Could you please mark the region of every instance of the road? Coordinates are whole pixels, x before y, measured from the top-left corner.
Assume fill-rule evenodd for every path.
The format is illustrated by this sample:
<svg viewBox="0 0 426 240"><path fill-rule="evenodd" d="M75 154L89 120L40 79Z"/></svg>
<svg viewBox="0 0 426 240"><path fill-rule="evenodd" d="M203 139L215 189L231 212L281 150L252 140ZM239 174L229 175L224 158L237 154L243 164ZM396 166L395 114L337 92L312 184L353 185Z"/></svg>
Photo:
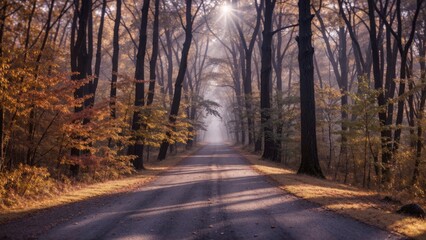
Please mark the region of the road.
<svg viewBox="0 0 426 240"><path fill-rule="evenodd" d="M397 239L401 238L387 232L326 210L317 205L295 197L278 188L265 177L252 170L242 156L226 145L207 145L172 169L162 174L155 180L129 193L82 203L73 204L57 209L45 211L20 221L0 226L0 237L13 238L58 239L217 239L334 239Z"/></svg>

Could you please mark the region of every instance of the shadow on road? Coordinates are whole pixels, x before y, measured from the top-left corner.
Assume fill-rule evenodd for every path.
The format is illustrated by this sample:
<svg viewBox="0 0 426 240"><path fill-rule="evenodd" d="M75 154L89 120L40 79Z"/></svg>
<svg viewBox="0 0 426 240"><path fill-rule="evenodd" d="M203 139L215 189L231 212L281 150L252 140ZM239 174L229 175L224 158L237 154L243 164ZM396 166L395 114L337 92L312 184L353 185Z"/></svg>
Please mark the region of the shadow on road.
<svg viewBox="0 0 426 240"><path fill-rule="evenodd" d="M266 178L251 170L246 161L232 149L222 145L211 145L205 147L193 156L188 158L172 169L164 173L155 181L132 192L117 194L113 194L63 206L36 214L26 219L10 223L29 226L24 233L7 231L8 226L1 226L0 236L23 238L35 236L45 239L243 239L255 238L264 239L384 239L390 235L385 232L339 215L324 210L318 205L299 199L280 190ZM49 222L48 227L36 225L38 223Z"/></svg>

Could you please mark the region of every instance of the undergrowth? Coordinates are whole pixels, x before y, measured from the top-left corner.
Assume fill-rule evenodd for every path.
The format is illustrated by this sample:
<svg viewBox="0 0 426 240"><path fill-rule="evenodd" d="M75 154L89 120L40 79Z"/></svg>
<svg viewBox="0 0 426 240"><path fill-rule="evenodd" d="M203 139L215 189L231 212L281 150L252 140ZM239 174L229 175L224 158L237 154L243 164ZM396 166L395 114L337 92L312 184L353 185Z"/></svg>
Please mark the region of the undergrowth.
<svg viewBox="0 0 426 240"><path fill-rule="evenodd" d="M81 174L76 178L72 178L54 171L50 171L45 167L38 167L21 164L12 171L0 173L0 209L6 210L25 206L28 201L33 201L51 197L88 184L107 181L108 180L118 179L135 173L130 164L121 164L117 167L117 162L110 162L112 163L102 165L102 167L91 168L89 167L82 169Z"/></svg>

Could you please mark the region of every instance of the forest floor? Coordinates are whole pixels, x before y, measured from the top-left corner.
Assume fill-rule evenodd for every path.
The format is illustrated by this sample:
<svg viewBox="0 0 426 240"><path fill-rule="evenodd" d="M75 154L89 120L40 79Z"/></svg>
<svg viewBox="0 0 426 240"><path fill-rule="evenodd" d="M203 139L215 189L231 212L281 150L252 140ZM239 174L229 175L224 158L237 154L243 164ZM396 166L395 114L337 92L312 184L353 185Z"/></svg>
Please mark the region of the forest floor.
<svg viewBox="0 0 426 240"><path fill-rule="evenodd" d="M325 208L351 217L365 223L393 232L399 233L415 239L426 239L426 220L406 216L395 213L402 203L385 201L383 197L392 195L370 191L326 180L319 179L304 175L297 175L295 171L284 168L282 164L261 160L261 157L240 147L233 147L250 162L253 169L260 173L265 175L278 184L280 188L296 196L321 205Z"/></svg>
<svg viewBox="0 0 426 240"><path fill-rule="evenodd" d="M406 237L372 226L323 208L323 206L297 197L277 187L277 184L264 175L256 172L240 153L228 145L210 144L204 146L195 153L181 161L171 168L163 172L151 181L133 189L67 204L34 213L26 217L0 225L0 238L5 239L141 239L148 240L171 239L191 239L195 240L214 239L319 239L337 240L380 239L406 239ZM294 182L292 184L300 186L303 184Z"/></svg>
<svg viewBox="0 0 426 240"><path fill-rule="evenodd" d="M24 204L19 204L6 209L0 209L0 225L10 221L28 216L37 212L76 202L82 201L108 195L112 195L127 192L150 182L155 179L158 175L177 164L184 159L191 155L200 148L203 146L200 145L190 150L183 151L174 155L169 154L166 160L162 161L155 161L155 154L151 154L152 158L144 164L146 170L141 170L130 176L121 178L116 180L108 180L104 182L89 184L80 183L74 186L69 186L66 191L58 194L54 194L50 196L45 196L40 199L26 199Z"/></svg>

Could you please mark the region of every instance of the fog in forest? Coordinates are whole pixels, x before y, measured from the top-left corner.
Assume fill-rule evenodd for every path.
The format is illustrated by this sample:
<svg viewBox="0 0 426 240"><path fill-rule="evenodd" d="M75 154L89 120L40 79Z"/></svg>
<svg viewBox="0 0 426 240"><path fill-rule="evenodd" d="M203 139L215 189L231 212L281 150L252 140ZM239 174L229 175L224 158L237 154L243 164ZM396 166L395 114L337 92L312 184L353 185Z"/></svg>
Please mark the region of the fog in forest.
<svg viewBox="0 0 426 240"><path fill-rule="evenodd" d="M225 96L224 95L226 88L218 84L218 80L212 78L210 79L206 79L207 85L205 98L211 100L221 105L217 110L220 116L207 115L207 116L204 122L205 124L205 130L201 131L200 138L201 142L207 143L211 143L222 144L230 140L227 134L226 126L225 121L223 117L227 112L226 106L226 102L223 100ZM218 52L220 53L220 45L215 41L212 45L209 52L209 56L212 57L216 56L221 57L221 54L217 54ZM218 71L217 66L214 66L212 72Z"/></svg>
<svg viewBox="0 0 426 240"><path fill-rule="evenodd" d="M208 124L207 130L205 133L203 141L207 143L222 143L226 141L227 141L226 131L223 122L219 119L215 117L211 117L207 120Z"/></svg>

